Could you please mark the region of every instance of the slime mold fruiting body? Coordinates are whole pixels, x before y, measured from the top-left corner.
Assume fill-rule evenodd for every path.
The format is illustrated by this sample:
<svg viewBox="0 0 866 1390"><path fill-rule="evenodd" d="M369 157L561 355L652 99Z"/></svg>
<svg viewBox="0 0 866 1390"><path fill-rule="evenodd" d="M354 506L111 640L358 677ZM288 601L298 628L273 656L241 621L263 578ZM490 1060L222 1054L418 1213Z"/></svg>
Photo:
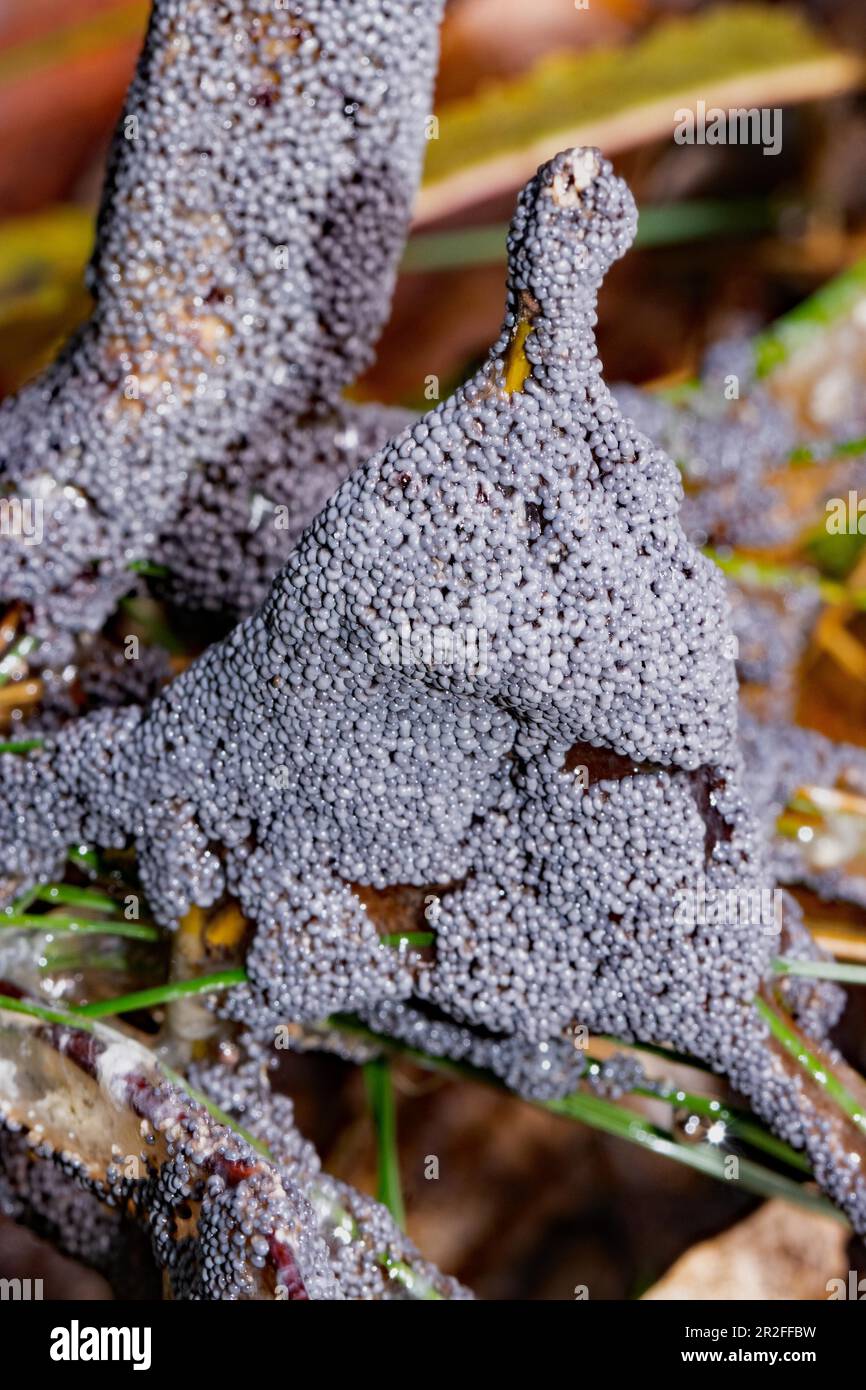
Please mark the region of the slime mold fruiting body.
<svg viewBox="0 0 866 1390"><path fill-rule="evenodd" d="M374 404L343 403L288 421L269 437L232 453L222 466L198 471L190 480L180 513L159 538L153 559L169 571L158 587L180 606L243 616L259 606L302 532L354 468L382 446L412 418L405 410Z"/></svg>
<svg viewBox="0 0 866 1390"><path fill-rule="evenodd" d="M341 426L340 392L367 363L385 316L417 181L436 55L441 0L311 0L278 8L264 0L155 0L148 36L114 144L90 277L95 313L55 364L0 410L0 470L6 492L39 504L45 521L42 544L7 537L0 558L0 595L33 605L33 629L97 630L130 581L129 563L151 557L161 530L175 527L190 479L237 468L236 454L258 455L276 430L289 439L311 411L335 417L330 436L339 461L339 438L352 428L353 407ZM200 478L192 490L185 543L192 548Z"/></svg>
<svg viewBox="0 0 866 1390"><path fill-rule="evenodd" d="M864 831L866 807L866 753L862 748L830 740L815 731L780 722L766 723L746 717L742 719L741 737L751 799L765 829L774 876L781 883L806 886L824 899L845 901L866 908L866 879L850 865L860 862L866 841ZM796 794L805 795L813 813L825 821L824 829L790 837L777 833L778 821Z"/></svg>
<svg viewBox="0 0 866 1390"><path fill-rule="evenodd" d="M318 1020L346 1010L405 1029L439 1016L529 1049L561 1048L574 1026L686 1050L725 1072L787 1140L807 1148L818 1178L861 1228L866 1224L866 1193L857 1166L864 1138L855 1123L827 1108L752 1005L759 991L777 1008L768 982L779 926L760 917L751 895L774 887L743 786L737 739L737 694L723 575L685 537L678 515L683 492L675 464L624 416L603 380L593 334L596 296L606 268L629 247L637 219L630 191L595 150L570 150L544 166L521 195L509 239L509 285L504 328L482 369L448 401L400 434L350 477L304 534L261 608L185 673L144 712L133 709L80 721L33 758L5 760L2 865L18 881L50 873L69 842L135 843L148 900L166 925L230 892L256 928L246 961L250 983L230 995L228 1009L262 1034L281 1020ZM401 952L381 939L394 922L432 930L432 946ZM833 995L823 1007L803 1006L802 1014L821 1029L835 1009ZM781 942L803 940L791 914ZM688 913L700 892L717 910Z"/></svg>
<svg viewBox="0 0 866 1390"><path fill-rule="evenodd" d="M153 1271L162 1277L168 1297L179 1299L369 1299L466 1297L466 1291L425 1262L382 1206L321 1171L317 1155L297 1130L290 1100L272 1093L264 1069L254 1062L198 1068L193 1079L200 1098L193 1098L162 1070L149 1051L119 1033L101 1026L84 1031L70 1024L40 1022L6 1013L0 1022L0 1053L8 1083L0 1103L0 1208L45 1230L67 1252L104 1271L133 1297L153 1296Z"/></svg>
<svg viewBox="0 0 866 1390"><path fill-rule="evenodd" d="M675 401L628 386L617 389L620 406L680 465L685 489L681 517L684 530L694 545L721 550L732 547L766 556L771 568L780 548L801 544L812 531L814 518L834 496L846 497L863 479L862 423L855 418L839 418L819 436L797 414L797 398L790 402L757 374L755 344L743 338L719 342L708 353L700 379ZM798 669L821 605L820 594L778 574L769 589L748 574L749 562L728 576L739 678L750 687L751 705L775 720L791 717Z"/></svg>

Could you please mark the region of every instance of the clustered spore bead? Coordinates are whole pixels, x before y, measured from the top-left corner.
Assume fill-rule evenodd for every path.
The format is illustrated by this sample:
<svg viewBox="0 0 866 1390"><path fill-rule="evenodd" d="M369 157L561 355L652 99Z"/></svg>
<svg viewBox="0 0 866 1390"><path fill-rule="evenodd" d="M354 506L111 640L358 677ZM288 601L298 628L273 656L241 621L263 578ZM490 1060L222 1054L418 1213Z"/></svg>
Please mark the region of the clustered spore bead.
<svg viewBox="0 0 866 1390"><path fill-rule="evenodd" d="M862 844L862 818L833 808L834 793L866 798L866 749L830 740L818 732L781 721L763 722L744 715L741 721L741 737L750 795L762 825L775 877L782 883L807 887L827 901L844 901L866 908L866 881L863 876L847 866L860 857ZM778 834L778 821L798 790L811 787L827 789L826 830L816 832L807 838L791 838Z"/></svg>
<svg viewBox="0 0 866 1390"><path fill-rule="evenodd" d="M820 590L803 588L794 578L789 584L780 584L769 590L730 578L728 588L732 611L732 626L736 640L737 668L741 681L750 688L750 706L774 721L792 715L797 693L797 677L813 628L822 606Z"/></svg>
<svg viewBox="0 0 866 1390"><path fill-rule="evenodd" d="M819 436L801 420L786 399L757 377L754 343L743 337L719 341L708 351L698 383L675 402L628 385L615 388L620 406L678 462L687 488L680 516L686 535L697 546L761 549L797 543L826 502L862 485L864 451L852 452L849 441L862 434L862 420L840 418ZM741 680L751 687L753 704L775 720L791 717L798 669L820 606L820 595L794 583L775 582L772 592L756 586L745 577L731 576L728 583L734 632L738 645L737 667ZM794 502L788 484L800 450L808 448L810 467L815 470L814 493L805 507ZM837 448L838 442L847 442L842 456Z"/></svg>
<svg viewBox="0 0 866 1390"><path fill-rule="evenodd" d="M752 1004L779 944L748 895L774 886L744 787L736 727L737 691L724 578L687 540L678 517L683 492L677 468L619 409L603 380L594 337L596 295L605 271L632 239L637 216L628 189L596 151L575 149L545 164L521 195L509 240L509 287L504 328L483 368L449 400L399 434L350 477L304 533L262 607L179 678L149 709L85 720L28 761L11 761L0 843L7 872L27 880L75 839L137 846L143 884L158 919L173 924L193 901L207 906L229 891L255 926L246 985L230 995L229 1009L265 1033L278 1023L404 1003L531 1046L562 1040L574 1025L688 1051L726 1072L768 1120L807 1149L854 1220L864 1224L864 1188L838 1186L837 1133L815 1119L798 1077L787 1075ZM436 939L431 953L396 950L380 940L382 904L415 891ZM677 915L700 888L714 902L746 889L746 914Z"/></svg>
<svg viewBox="0 0 866 1390"><path fill-rule="evenodd" d="M737 378L739 395L734 401L725 397L725 377L715 366L703 374L700 384L679 404L630 387L616 387L619 404L677 461L689 486L682 510L682 522L687 534L696 544L737 538L740 544L767 545L789 538L791 521L782 502L772 506L773 490L767 477L784 464L798 440L797 424L788 410L754 380Z"/></svg>
<svg viewBox="0 0 866 1390"><path fill-rule="evenodd" d="M85 1185L83 1167L47 1153L38 1159L27 1134L10 1129L0 1122L0 1213L7 1218L23 1223L51 1241L65 1253L103 1274L109 1281L117 1297L138 1298L152 1296L153 1288L148 1286L139 1263L140 1249L137 1244L135 1228L116 1207L109 1207Z"/></svg>
<svg viewBox="0 0 866 1390"><path fill-rule="evenodd" d="M344 402L277 425L271 437L231 453L221 465L202 469L192 475L177 516L159 538L153 552L154 561L168 571L157 587L162 595L183 607L244 617L266 598L272 579L285 562L301 534L349 474L410 421L409 413L394 407Z"/></svg>
<svg viewBox="0 0 866 1390"><path fill-rule="evenodd" d="M220 1064L193 1068L191 1079L215 1104L269 1150L276 1172L305 1192L316 1218L316 1232L326 1249L326 1264L343 1298L354 1300L399 1299L431 1291L450 1299L463 1299L471 1296L455 1280L445 1277L423 1257L381 1204L322 1170L316 1151L298 1132L291 1100L271 1089L267 1067L274 1065L274 1057L264 1058L262 1049L253 1046L251 1057L241 1048L246 1059L233 1069ZM401 1264L410 1276L405 1284L390 1274L395 1264Z"/></svg>
<svg viewBox="0 0 866 1390"><path fill-rule="evenodd" d="M268 0L155 0L148 37L114 145L90 277L96 303L92 318L51 368L0 410L0 467L4 488L44 505L44 542L35 546L7 538L0 561L0 594L35 605L34 630L55 623L73 630L98 629L130 580L128 564L151 556L162 528L171 528L192 477L238 467L238 456L266 459L270 438L312 411L338 410L341 391L368 363L389 303L418 177L436 59L441 0L307 0L277 8ZM212 584L214 558L207 556L205 577ZM195 550L195 531L187 529L187 553Z"/></svg>
<svg viewBox="0 0 866 1390"><path fill-rule="evenodd" d="M66 1056L67 1087L84 1086L86 1104L70 1107L61 1150L10 1093L0 1103L0 1209L45 1231L63 1250L106 1274L118 1296L152 1297L163 1281L174 1299L381 1300L415 1296L467 1298L467 1291L426 1262L380 1204L321 1172L317 1154L297 1130L291 1101L271 1091L265 1066L256 1058L192 1067L191 1083L256 1142L218 1123L207 1106L164 1079L149 1053L117 1035L48 1029L36 1045ZM102 1104L124 1123L125 1143L141 1146L121 1157L108 1132L101 1151L92 1126ZM33 1044L32 1038L7 1049L6 1065L14 1078ZM85 1135L75 1129L79 1114L88 1116ZM405 1274L402 1281L392 1275L396 1265Z"/></svg>

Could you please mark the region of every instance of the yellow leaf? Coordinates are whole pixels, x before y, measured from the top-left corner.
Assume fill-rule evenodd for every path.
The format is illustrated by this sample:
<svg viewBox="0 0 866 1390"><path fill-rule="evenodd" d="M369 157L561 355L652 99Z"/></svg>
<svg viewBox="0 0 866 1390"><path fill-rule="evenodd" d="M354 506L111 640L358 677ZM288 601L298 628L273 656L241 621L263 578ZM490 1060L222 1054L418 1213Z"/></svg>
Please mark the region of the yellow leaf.
<svg viewBox="0 0 866 1390"><path fill-rule="evenodd" d="M136 38L143 38L150 9L149 0L118 0L117 4L100 13L53 27L35 37L0 50L0 82L16 80L45 66L72 61L76 57Z"/></svg>
<svg viewBox="0 0 866 1390"><path fill-rule="evenodd" d="M598 145L611 152L674 134L677 110L692 107L699 98L709 107L777 106L832 94L858 85L864 72L862 58L833 47L799 15L758 4L720 9L662 22L633 44L548 56L526 73L449 104L439 111L438 137L429 142L424 183L415 212L419 223L441 217L462 206L518 186L558 149L576 145Z"/></svg>
<svg viewBox="0 0 866 1390"><path fill-rule="evenodd" d="M11 219L0 225L0 330L15 319L25 316L50 316L61 307L71 292L81 286L82 272L93 238L93 217L88 211L72 206L63 206L35 216Z"/></svg>

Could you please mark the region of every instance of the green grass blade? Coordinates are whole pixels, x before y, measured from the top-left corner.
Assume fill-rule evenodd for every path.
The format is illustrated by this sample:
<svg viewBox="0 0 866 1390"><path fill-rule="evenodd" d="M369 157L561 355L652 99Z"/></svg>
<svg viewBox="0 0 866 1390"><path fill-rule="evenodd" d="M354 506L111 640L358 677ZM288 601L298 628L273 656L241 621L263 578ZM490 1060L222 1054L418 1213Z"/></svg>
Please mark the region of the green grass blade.
<svg viewBox="0 0 866 1390"><path fill-rule="evenodd" d="M552 1113L579 1120L602 1132L638 1145L654 1153L718 1179L741 1187L761 1197L781 1197L813 1210L845 1219L827 1199L803 1188L801 1184L749 1160L737 1157L736 1176L728 1176L728 1162L731 1156L708 1144L682 1144L666 1132L617 1104L593 1095L577 1094L558 1101L542 1102L542 1107Z"/></svg>
<svg viewBox="0 0 866 1390"><path fill-rule="evenodd" d="M802 1038L790 1029L779 1015L761 998L755 1001L756 1008L766 1023L772 1035L839 1107L857 1126L862 1131L866 1134L866 1120L860 1104L828 1067L826 1063L813 1054Z"/></svg>
<svg viewBox="0 0 866 1390"><path fill-rule="evenodd" d="M783 958L778 958L773 961L773 970L778 974L839 981L851 984L866 984L866 965L851 964L843 962L818 960L791 960Z"/></svg>
<svg viewBox="0 0 866 1390"><path fill-rule="evenodd" d="M77 887L61 883L46 883L33 890L30 901L38 900L44 902L59 903L112 912L117 909L117 901L109 895L94 889Z"/></svg>
<svg viewBox="0 0 866 1390"><path fill-rule="evenodd" d="M183 998L222 990L245 982L247 977L243 969L234 969L192 979L171 982L144 990L130 993L121 997L98 1001L69 1011L77 1017L94 1018L108 1017L166 1004Z"/></svg>
<svg viewBox="0 0 866 1390"><path fill-rule="evenodd" d="M686 200L677 203L653 205L642 208L635 246L645 248L711 239L727 235L755 234L773 229L777 216L770 205L763 199L739 199L735 200ZM401 266L403 273L457 269L474 266L505 263L508 223L414 235L408 242Z"/></svg>
<svg viewBox="0 0 866 1390"><path fill-rule="evenodd" d="M56 935L68 934L83 935L104 935L155 942L162 938L157 928L147 923L131 922L124 919L96 920L66 916L42 914L12 914L8 908L0 916L0 932L30 931Z"/></svg>
<svg viewBox="0 0 866 1390"><path fill-rule="evenodd" d="M755 362L759 376L765 377L778 367L783 365L829 327L849 315L866 295L866 259L862 259L841 274L833 278L813 294L756 336L754 343Z"/></svg>
<svg viewBox="0 0 866 1390"><path fill-rule="evenodd" d="M525 1102L567 1118L584 1123L623 1140L649 1148L658 1154L726 1182L736 1181L738 1185L762 1197L779 1196L805 1207L844 1219L831 1203L799 1182L750 1160L738 1156L738 1174L736 1179L729 1177L725 1165L726 1154L711 1144L682 1144L671 1134L647 1122L626 1107L600 1097L581 1092L558 1100ZM488 1085L502 1091L507 1089L497 1077L481 1069L428 1054L377 1033L350 1016L338 1015L327 1020L327 1027L342 1030L382 1047L383 1051L404 1056L426 1069L455 1078ZM764 1131L764 1150L787 1163L806 1171L802 1156ZM665 1096L652 1089L646 1093L653 1099L663 1099L670 1103L681 1095L701 1108L712 1106L709 1098L695 1096L688 1092L673 1091ZM745 1141L748 1135L741 1131L738 1136ZM749 1123L758 1128L756 1120Z"/></svg>
<svg viewBox="0 0 866 1390"><path fill-rule="evenodd" d="M380 936L380 943L393 948L399 948L405 945L421 948L432 945L435 940L435 933L420 931L414 932L403 932L384 934Z"/></svg>
<svg viewBox="0 0 866 1390"><path fill-rule="evenodd" d="M0 686L6 685L11 679L20 663L26 660L29 655L39 647L39 641L35 636L25 633L17 639L0 661Z"/></svg>
<svg viewBox="0 0 866 1390"><path fill-rule="evenodd" d="M390 1061L383 1056L366 1063L363 1067L365 1085L377 1141L377 1199L385 1205L399 1226L405 1229L405 1212L399 1166L397 1138L396 1111Z"/></svg>
<svg viewBox="0 0 866 1390"><path fill-rule="evenodd" d="M635 1087L632 1093L651 1099L661 1099L672 1105L724 1126L725 1136L735 1138L779 1161L807 1175L811 1175L811 1168L804 1154L781 1140L753 1119L748 1112L726 1105L719 1100L675 1087L668 1091L660 1091L651 1087Z"/></svg>
<svg viewBox="0 0 866 1390"><path fill-rule="evenodd" d="M17 754L23 754L40 749L44 746L44 740L37 738L32 739L9 741L0 741L0 753Z"/></svg>

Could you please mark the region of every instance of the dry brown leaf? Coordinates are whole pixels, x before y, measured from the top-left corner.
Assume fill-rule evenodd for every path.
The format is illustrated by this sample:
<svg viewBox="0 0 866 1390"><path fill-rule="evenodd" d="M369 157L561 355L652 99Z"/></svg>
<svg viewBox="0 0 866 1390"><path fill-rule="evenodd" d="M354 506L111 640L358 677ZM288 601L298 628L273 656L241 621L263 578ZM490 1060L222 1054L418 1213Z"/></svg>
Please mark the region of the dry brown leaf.
<svg viewBox="0 0 866 1390"><path fill-rule="evenodd" d="M695 1245L673 1265L666 1275L642 1296L649 1301L727 1300L826 1300L828 1280L847 1277L849 1262L846 1252L848 1230L838 1219L805 1211L775 1199L721 1235Z"/></svg>

